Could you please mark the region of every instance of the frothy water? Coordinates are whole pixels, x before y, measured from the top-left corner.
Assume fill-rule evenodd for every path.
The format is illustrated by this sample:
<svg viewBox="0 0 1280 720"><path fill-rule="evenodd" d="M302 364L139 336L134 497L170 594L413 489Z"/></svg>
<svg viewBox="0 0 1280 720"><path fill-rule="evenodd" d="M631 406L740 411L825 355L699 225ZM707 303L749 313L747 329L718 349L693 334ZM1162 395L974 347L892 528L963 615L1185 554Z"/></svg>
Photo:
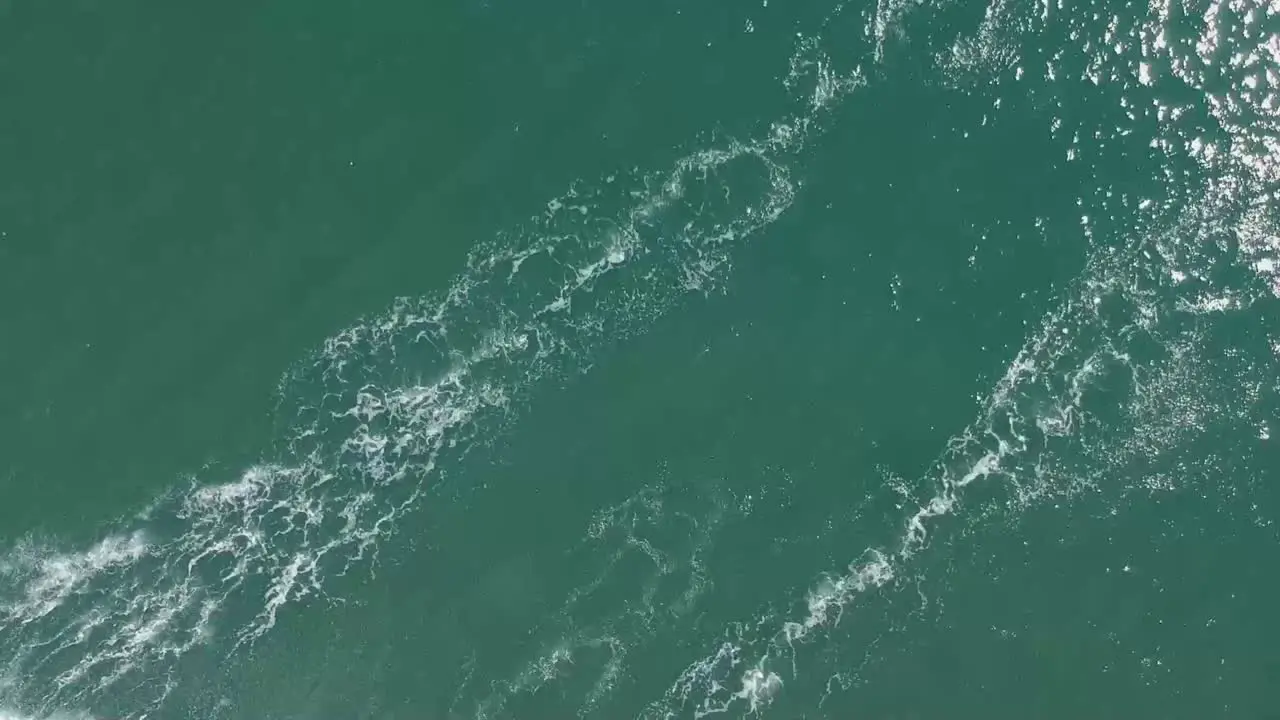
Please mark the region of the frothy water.
<svg viewBox="0 0 1280 720"><path fill-rule="evenodd" d="M912 573L941 519L963 511L980 519L998 513L1015 516L1028 505L1099 490L1099 484L1128 482L1122 492L1172 489L1178 485L1156 459L1172 454L1213 426L1266 426L1259 400L1275 379L1275 358L1238 357L1229 365L1205 355L1213 329L1203 316L1244 311L1280 295L1276 256L1280 248L1275 220L1277 116L1280 106L1271 88L1280 76L1280 35L1262 30L1280 9L1260 3L1211 3L1198 19L1167 3L1153 3L1148 17L1127 22L1081 9L1048 2L1034 9L997 0L987 8L976 29L937 55L943 79L958 85L1029 82L1026 54L1034 54L1040 34L1068 26L1072 45L1055 50L1033 92L1052 99L1072 92L1070 80L1134 89L1161 88L1154 67L1201 94L1176 105L1158 93L1135 92L1118 100L1136 126L1149 119L1150 148L1161 157L1171 191L1168 198L1113 198L1128 217L1119 238L1099 236L1094 218L1081 217L1082 233L1092 246L1090 261L1061 304L1028 340L985 400L976 421L951 438L928 474L920 479L918 508L903 519L901 536L883 546L866 548L845 569L818 577L793 619L762 617L755 631L745 633L690 664L647 713L655 717L699 717L733 711L755 714L774 698L788 676L802 675L806 646L818 646L869 593L897 590ZM910 9L877 7L868 26L882 58L894 22L907 22ZM966 489L975 484L1000 487L996 497L965 508ZM1093 144L1109 137L1123 143L1138 127L1091 129ZM1175 169L1182 158L1196 162L1206 179L1197 183ZM1067 161L1082 160L1082 128L1076 128ZM1188 38L1175 23L1200 19L1200 36ZM1062 111L1047 130L1066 134Z"/></svg>
<svg viewBox="0 0 1280 720"><path fill-rule="evenodd" d="M702 716L742 707L753 713L764 699L758 689L762 674L795 672L808 647L834 631L867 593L899 589L899 580L912 577L919 557L930 551L932 535L942 519L960 512L982 516L997 510L1016 515L1029 505L1095 491L1099 483L1137 480L1134 489L1151 489L1169 478L1141 471L1151 458L1172 451L1216 422L1258 422L1258 393L1273 367L1242 364L1234 381L1245 394L1227 392L1207 370L1200 354L1204 331L1194 324L1186 326L1175 305L1155 301L1145 282L1167 282L1167 268L1158 263L1142 272L1143 244L1124 252L1099 251L1075 289L1076 297L1045 319L1041 330L1019 352L971 425L951 438L928 474L917 481L921 497L915 510L903 519L901 536L884 546L867 548L844 570L819 577L799 605L795 619L777 619L720 647L690 665L651 710L653 716ZM972 485L999 485L998 499L965 505L966 492ZM1102 404L1115 402L1118 387L1123 389L1119 407Z"/></svg>
<svg viewBox="0 0 1280 720"><path fill-rule="evenodd" d="M541 623L536 636L541 651L526 662L510 680L494 683L492 688L460 688L458 692L477 691L476 718L520 716L526 713L518 705L546 687L573 679L583 687L583 712L599 711L624 674L630 655L669 631L668 620L690 617L709 585L705 562L725 523L747 519L751 509L713 488L695 488L663 476L661 483L647 485L621 503L597 511L567 563L591 569L591 579L570 592L556 611ZM625 587L631 589L626 608L615 608L607 598ZM473 710L462 703L460 709Z"/></svg>
<svg viewBox="0 0 1280 720"><path fill-rule="evenodd" d="M120 692L140 710L160 708L176 683L172 670L197 645L235 655L265 636L291 604L326 597L331 580L376 564L380 542L445 481L440 472L517 417L526 395L540 381L586 371L596 348L639 334L688 296L720 288L737 247L789 210L803 184L803 163L837 107L869 80L819 33L799 37L786 79L795 110L745 140L710 134L660 172L633 170L572 187L524 225L475 246L464 270L441 297L408 298L334 336L284 377L278 409L287 429L262 462L229 481L205 476L168 494L85 550L28 538L0 556L0 700L0 718L79 718L62 709L90 706L106 692ZM1269 360L1240 356L1233 365L1206 352L1216 319L1280 298L1280 250L1274 209L1280 178L1280 43L1273 4L1215 1L1196 11L1162 0L1126 18L1099 12L1102 5L1016 4L995 0L965 31L935 47L936 81L960 88L991 84L1010 87L1055 110L1046 132L1065 143L1064 163L1100 163L1091 147L1142 146L1167 180L1167 197L1137 197L1102 186L1078 204L1108 209L1109 217L1081 216L1081 237L1090 247L1086 268L1024 342L969 424L950 438L930 467L907 491L912 501L895 535L872 547L849 549L850 563L814 579L804 596L787 599L790 609L741 622L725 642L699 650L644 712L651 717L695 717L728 712L764 714L817 664L814 650L854 619L864 597L901 590L957 516L976 522L1123 482L1119 492L1158 491L1178 483L1156 462L1221 422L1253 426L1263 440L1273 431L1257 406L1280 361L1280 337ZM479 691L478 717L502 717L520 698L566 679L569 664L595 669L582 693L584 713L604 707L634 647L671 630L655 620L659 596L682 618L703 591L700 564L725 516L723 499L713 497L703 518L664 513L661 488L648 489L600 513L577 551L599 572L567 598L542 630L539 653L508 680ZM863 16L871 63L883 63L923 16L956 8L880 2ZM589 615L583 607L629 558L641 558L651 567L632 607ZM1061 99L1095 87L1129 122L1121 127L1090 128ZM675 525L692 540L667 546L654 538ZM1038 42L1049 33L1071 38L1065 46ZM252 621L223 627L221 619L242 616Z"/></svg>
<svg viewBox="0 0 1280 720"><path fill-rule="evenodd" d="M863 82L856 68L839 72L815 44L801 36L785 83L794 93L796 113L764 124L761 136L746 140L711 134L664 171L619 173L594 184L577 183L526 223L474 248L463 271L441 297L403 298L385 312L340 331L282 380L277 408L288 429L271 455L228 482L204 477L157 500L135 520L126 521L91 548L77 551L35 539L25 540L0 557L0 653L5 657L0 699L44 716L61 708L89 706L106 691L118 692L140 710L159 708L175 686L174 669L192 648L213 643L231 656L261 639L290 604L327 596L326 581L376 564L380 541L439 484L439 464L459 459L516 415L524 393L541 379L584 371L594 348L642 331L686 295L714 291L729 270L733 248L775 221L792 204L799 185L797 166L831 106ZM246 624L219 626L222 618L252 616ZM577 644L610 645L607 638L585 638Z"/></svg>
<svg viewBox="0 0 1280 720"><path fill-rule="evenodd" d="M95 718L87 713L79 712L56 712L37 719L23 714L10 712L0 709L0 720L95 720Z"/></svg>

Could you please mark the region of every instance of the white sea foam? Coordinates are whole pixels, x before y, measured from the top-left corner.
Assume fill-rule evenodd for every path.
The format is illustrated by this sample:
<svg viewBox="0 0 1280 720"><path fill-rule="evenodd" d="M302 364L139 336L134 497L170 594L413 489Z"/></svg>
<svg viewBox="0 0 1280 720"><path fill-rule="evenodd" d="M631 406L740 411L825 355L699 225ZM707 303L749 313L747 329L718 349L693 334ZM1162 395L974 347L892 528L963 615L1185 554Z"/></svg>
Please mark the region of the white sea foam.
<svg viewBox="0 0 1280 720"><path fill-rule="evenodd" d="M667 620L686 617L693 613L709 584L704 564L722 525L731 518L740 519L750 512L712 485L698 488L686 487L664 476L661 482L647 485L619 504L599 510L587 527L581 543L560 561L583 570L591 579L571 591L557 610L543 619L535 635L538 650L507 680L493 683L475 699L476 718L523 717L519 703L546 687L570 677L593 679L581 700L580 713L600 712L620 679L626 676L630 655L655 642L661 633L671 630ZM622 608L600 603L602 596L614 596L629 585L634 592ZM775 688L764 682L758 690L763 698Z"/></svg>
<svg viewBox="0 0 1280 720"><path fill-rule="evenodd" d="M1261 91L1280 79L1280 35L1262 30L1267 19L1280 12L1273 4L1233 0L1209 2L1195 45L1173 46L1174 22L1168 2L1157 0L1148 19L1126 29L1116 17L1098 27L1096 15L1031 8L994 0L974 33L962 35L940 58L943 74L958 85L1023 80L1022 47L1036 47L1036 34L1050 24L1069 26L1084 58L1081 80L1147 87L1160 85L1150 67L1170 67L1178 80L1203 93L1191 105L1171 106L1156 98L1151 113L1161 121L1152 147L1183 152L1206 172L1195 199L1180 195L1171 175L1171 198L1158 206L1148 199L1131 208L1129 226L1152 228L1118 249L1095 244L1088 267L1057 309L1029 339L985 401L976 421L951 439L923 483L936 491L904 519L902 535L882 547L866 549L844 572L821 575L804 599L801 617L725 643L690 665L646 714L658 717L698 716L732 709L759 710L754 689L770 658L797 652L798 645L832 629L863 594L893 585L917 555L927 550L936 519L956 513L966 487L977 482L1000 485L1014 506L1075 492L1109 474L1125 477L1127 468L1174 450L1216 422L1250 423L1269 370L1242 361L1215 366L1203 354L1205 328L1181 318L1244 311L1258 298L1258 287L1205 279L1170 293L1189 276L1176 268L1194 267L1201 275L1235 265L1253 270L1271 293L1280 296L1280 243L1274 220L1280 169L1280 103ZM891 20L902 21L908 6L880 4L867 28L882 56ZM1188 135L1178 117L1204 109L1225 133L1219 141ZM1092 406L1094 389L1105 384L1127 388L1110 408ZM1048 83L1056 82L1070 47L1056 53L1045 70ZM1241 23L1228 29L1219 22L1226 5ZM1097 242L1090 217L1082 220L1086 240ZM1137 481L1135 486L1153 491L1169 484ZM1055 118L1050 131L1061 134L1063 122ZM1109 428L1115 437L1103 438L1099 428ZM1116 138L1133 131L1115 127Z"/></svg>
<svg viewBox="0 0 1280 720"><path fill-rule="evenodd" d="M126 535L113 535L106 537L87 551L60 553L31 542L21 543L0 560L0 576L8 580L10 585L22 589L21 596L0 601L0 622L25 624L37 620L58 608L69 596L82 591L95 580L114 569L135 562L148 552L149 548L142 530Z"/></svg>
<svg viewBox="0 0 1280 720"><path fill-rule="evenodd" d="M263 461L232 478L201 477L190 490L165 496L89 550L68 552L30 539L0 556L0 572L11 589L0 592L0 648L11 676L52 678L49 682L24 680L0 689L0 700L13 697L43 713L89 703L104 691L126 688L139 708L158 708L173 684L145 680L167 675L190 649L213 638L219 617L253 617L219 629L226 652L252 644L273 627L291 602L325 595L328 581L376 560L379 544L434 486L438 463L460 457L509 418L528 388L541 379L588 368L593 347L642 331L688 293L715 290L729 269L733 247L771 224L792 205L798 186L797 164L829 108L863 82L856 68L838 70L816 44L801 42L789 81L797 112L764 124L758 137L743 140L710 134L663 171L612 175L596 185L577 183L525 224L475 246L462 273L440 297L402 298L387 310L337 333L281 380L277 408L288 429ZM600 676L601 695L620 671L623 647L616 644L617 659ZM607 635L595 634L580 643L611 646Z"/></svg>
<svg viewBox="0 0 1280 720"><path fill-rule="evenodd" d="M203 478L199 487L156 502L144 519L80 552L28 540L0 556L0 646L8 678L39 671L54 678L51 685L0 684L0 697L19 697L46 718L54 708L80 705L134 673L164 670L210 635L214 620L231 605L252 608L250 624L225 629L237 648L262 636L291 601L324 594L326 581L373 559L381 540L430 488L437 463L465 452L481 431L503 421L532 382L585 367L595 344L641 331L685 294L715 288L729 268L733 246L768 226L790 207L800 183L798 158L821 129L824 114L865 81L857 65L841 70L819 35L801 36L786 81L801 108L747 141L712 136L663 171L608 178L597 186L576 185L523 227L476 246L464 271L441 298L405 298L383 313L337 333L281 383L280 406L290 428L276 453L232 479ZM1206 267L1193 241L1216 229L1230 239L1238 260L1280 296L1280 244L1273 220L1280 158L1280 46L1270 28L1275 5L1219 0L1208 3L1193 41L1174 40L1172 6L1158 0L1138 25L1094 24L1088 12L1071 13L1050 4L1022 7L996 0L976 28L939 56L943 72L953 81L1026 80L1022 49L1050 22L1079 38L1080 79L1154 93L1169 76L1200 93L1190 105L1158 98L1125 99L1127 112L1159 122L1151 147L1193 160L1211 176L1180 228L1114 252L1098 244L1084 275L1017 354L970 426L953 437L923 480L930 491L902 520L902 535L860 553L848 567L817 578L794 616L693 661L652 708L655 715L762 709L785 691L784 678L769 662L830 629L861 595L893 585L918 555L927 551L939 518L955 513L967 486L999 482L1018 503L1058 492L1080 440L1091 432L1093 390L1107 379L1128 386L1121 408L1135 429L1105 452L1113 465L1177 445L1224 409L1208 401L1196 330L1179 326L1177 316L1242 311L1258 296L1246 287L1207 287L1187 269ZM577 648L607 648L611 657L598 676L600 697L621 671L627 647L602 627L565 636L504 691L500 702L553 676ZM867 17L867 33L879 59L915 3L883 1ZM1186 290L1172 306L1151 301L1150 283L1171 282L1176 269ZM1222 137L1205 137L1181 120L1200 111L1216 123ZM662 550L634 535L628 549L671 567ZM1173 196L1131 208L1155 216L1186 200ZM1061 52L1046 61L1045 76L1052 84L1071 63ZM1088 129L1054 121L1054 136L1089 137ZM1143 337L1158 339L1159 357L1136 357ZM141 692L139 703L159 703L166 686Z"/></svg>
<svg viewBox="0 0 1280 720"><path fill-rule="evenodd" d="M868 548L842 571L819 576L803 599L797 619L772 622L740 636L690 664L646 714L655 717L698 716L737 708L754 712L770 699L757 692L759 673L802 672L795 659L804 646L833 631L867 593L895 587L927 550L939 519L959 512L967 488L976 484L1000 486L1003 505L1016 515L1022 507L1048 499L1068 497L1090 487L1100 477L1129 477L1134 466L1182 445L1214 422L1253 422L1259 383L1267 370L1245 364L1231 376L1232 368L1214 367L1200 355L1201 329L1179 327L1176 299L1155 300L1133 276L1168 277L1162 266L1140 269L1144 256L1139 246L1120 252L1099 251L1063 306L1045 318L1041 330L1026 343L985 401L981 413L969 427L951 439L920 485L934 489L902 522L902 534L883 546ZM1097 387L1128 387L1112 407L1099 406ZM1132 349L1153 341L1159 343L1158 355L1136 359ZM1116 321L1108 310L1118 304L1132 307L1133 314ZM1136 475L1133 487L1154 490Z"/></svg>
<svg viewBox="0 0 1280 720"><path fill-rule="evenodd" d="M85 712L70 712L60 711L45 715L34 716L15 711L0 708L0 720L95 720L94 716Z"/></svg>

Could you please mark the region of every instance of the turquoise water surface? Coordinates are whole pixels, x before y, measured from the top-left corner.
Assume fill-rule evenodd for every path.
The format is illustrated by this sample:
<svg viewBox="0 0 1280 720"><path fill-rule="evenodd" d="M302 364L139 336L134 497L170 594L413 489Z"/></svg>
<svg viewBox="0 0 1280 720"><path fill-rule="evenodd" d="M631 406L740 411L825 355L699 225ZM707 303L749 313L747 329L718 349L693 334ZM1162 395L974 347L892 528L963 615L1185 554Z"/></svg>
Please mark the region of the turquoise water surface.
<svg viewBox="0 0 1280 720"><path fill-rule="evenodd" d="M1280 474L1280 6L1249 0L1118 2L842 2L304 3L210 6L8 0L0 15L0 719L699 718L1277 718Z"/></svg>

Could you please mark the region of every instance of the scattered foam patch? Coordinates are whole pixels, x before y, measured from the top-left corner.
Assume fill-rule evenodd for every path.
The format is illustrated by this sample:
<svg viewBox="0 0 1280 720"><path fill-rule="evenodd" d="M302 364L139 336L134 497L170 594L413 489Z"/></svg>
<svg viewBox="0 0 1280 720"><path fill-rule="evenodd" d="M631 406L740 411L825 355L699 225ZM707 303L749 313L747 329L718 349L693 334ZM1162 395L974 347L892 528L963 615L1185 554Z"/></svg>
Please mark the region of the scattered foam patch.
<svg viewBox="0 0 1280 720"><path fill-rule="evenodd" d="M711 134L663 171L618 173L595 184L577 183L524 225L474 247L464 270L441 297L399 299L388 310L337 333L281 380L277 406L285 430L271 455L232 479L200 477L187 489L167 494L88 551L69 551L29 540L0 556L0 573L7 581L0 597L0 653L8 676L23 679L0 688L0 697L45 714L63 707L90 706L109 689L115 702L154 711L173 690L173 671L194 646L213 644L232 655L267 634L290 604L328 595L327 581L376 563L379 545L437 484L441 464L456 461L514 417L527 391L542 379L584 371L598 346L640 333L689 294L715 291L729 272L734 248L773 223L795 200L803 155L830 108L863 82L856 68L839 72L816 43L801 38L787 81L794 96L795 113L763 124L759 137L740 139ZM610 646L607 634L571 643Z"/></svg>
<svg viewBox="0 0 1280 720"><path fill-rule="evenodd" d="M938 59L943 78L959 87L995 82L1026 83L1030 57L1042 44L1053 49L1038 87L1026 90L1053 99L1076 92L1063 84L1078 81L1124 88L1119 107L1134 126L1106 128L1073 127L1059 114L1048 131L1071 139L1068 162L1082 158L1082 137L1128 143L1143 118L1152 119L1150 147L1162 154L1170 196L1161 200L1131 198L1102 187L1089 206L1115 207L1116 237L1098 236L1093 218L1082 217L1082 231L1093 250L1086 270L1018 353L970 426L951 438L928 474L917 483L921 496L897 540L866 550L843 571L821 575L800 601L796 619L753 623L760 630L741 634L691 663L648 711L654 717L700 716L737 709L755 713L778 694L757 691L773 665L798 677L796 657L820 636L830 634L848 609L870 593L893 588L929 549L940 519L958 513L967 488L978 483L1008 515L1047 499L1065 499L1117 478L1130 478L1125 491L1163 491L1178 485L1153 459L1171 456L1215 426L1265 427L1260 400L1276 374L1276 363L1241 352L1210 355L1214 329L1205 316L1242 313L1280 293L1276 213L1280 103L1271 89L1280 77L1280 44L1268 21L1279 9L1254 2L1212 2L1204 14L1198 39L1176 32L1169 2L1153 3L1149 17L1127 20L1095 13L1096 3L1072 11L1048 0L1041 6L1021 6L997 0L988 6L974 33L961 35ZM881 57L895 27L909 15L909 6L879 4L866 27ZM1147 92L1161 86L1163 71L1201 94L1177 105ZM1069 45L1040 42L1044 28L1068 29ZM1220 132L1211 136L1185 118L1195 115L1210 121ZM977 521L994 513L980 505L965 508ZM1197 177L1179 168L1186 159L1199 166Z"/></svg>
<svg viewBox="0 0 1280 720"><path fill-rule="evenodd" d="M454 461L513 416L535 382L585 369L599 344L642 332L684 297L716 289L730 270L733 249L787 212L800 186L804 152L822 131L824 116L865 81L859 68L839 70L821 35L801 36L786 79L798 109L747 141L712 135L661 172L630 172L575 186L522 226L475 247L464 270L441 298L408 298L330 338L281 382L279 407L288 429L271 456L229 481L204 478L188 490L158 499L142 518L80 552L27 540L0 556L0 654L4 659L0 698L34 711L13 717L52 718L59 707L85 706L109 688L143 708L158 708L172 688L165 676L190 649L220 636L231 654L261 638L290 604L326 594L326 581L376 562L379 543L433 488L440 464ZM1167 197L1137 198L1100 186L1088 203L1131 232L1101 233L1097 217L1081 217L1081 232L1092 248L1088 267L1015 356L969 426L952 437L915 489L899 535L860 553L847 567L817 577L789 617L742 624L746 630L691 662L649 710L659 717L765 710L799 675L797 657L835 626L860 597L897 586L976 486L1002 488L995 501L1013 509L1087 490L1111 475L1187 444L1224 416L1271 430L1251 415L1274 368L1242 359L1225 367L1203 350L1216 317L1244 313L1280 295L1280 252L1274 204L1280 194L1280 53L1272 4L1215 0L1191 17L1162 0L1127 18L1048 1L1024 7L999 0L937 56L941 78L956 85L1002 82L1046 103L1078 93L1077 85L1115 89L1122 125L1092 128L1063 107L1046 130L1066 144L1066 162L1092 162L1107 142L1144 144L1165 174ZM590 654L599 670L587 698L603 698L625 666L627 648L612 627L644 618L627 614L572 633L563 622L538 657L490 699L492 715L557 677L564 664ZM867 15L866 32L881 59L917 4L883 0ZM609 547L650 557L659 579L675 561L633 532ZM244 614L253 620L214 631L216 619ZM1047 30L1072 39L1068 45L1040 43ZM1227 384L1241 389L1231 407L1219 400ZM1175 26L1189 20L1197 27L1190 36ZM620 526L605 517L601 538ZM964 512L981 519L984 509L976 503Z"/></svg>

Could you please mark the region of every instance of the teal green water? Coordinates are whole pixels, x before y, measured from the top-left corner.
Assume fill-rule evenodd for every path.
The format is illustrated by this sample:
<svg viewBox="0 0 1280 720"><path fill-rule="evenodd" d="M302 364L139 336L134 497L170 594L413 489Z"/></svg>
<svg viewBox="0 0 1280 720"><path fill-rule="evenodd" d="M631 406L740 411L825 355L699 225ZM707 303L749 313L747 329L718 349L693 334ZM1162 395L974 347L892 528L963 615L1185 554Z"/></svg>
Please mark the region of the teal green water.
<svg viewBox="0 0 1280 720"><path fill-rule="evenodd" d="M1280 484L1280 8L1253 0L1131 3L784 2L719 3L277 3L267 8L7 1L0 10L0 719L701 718L1275 718Z"/></svg>

